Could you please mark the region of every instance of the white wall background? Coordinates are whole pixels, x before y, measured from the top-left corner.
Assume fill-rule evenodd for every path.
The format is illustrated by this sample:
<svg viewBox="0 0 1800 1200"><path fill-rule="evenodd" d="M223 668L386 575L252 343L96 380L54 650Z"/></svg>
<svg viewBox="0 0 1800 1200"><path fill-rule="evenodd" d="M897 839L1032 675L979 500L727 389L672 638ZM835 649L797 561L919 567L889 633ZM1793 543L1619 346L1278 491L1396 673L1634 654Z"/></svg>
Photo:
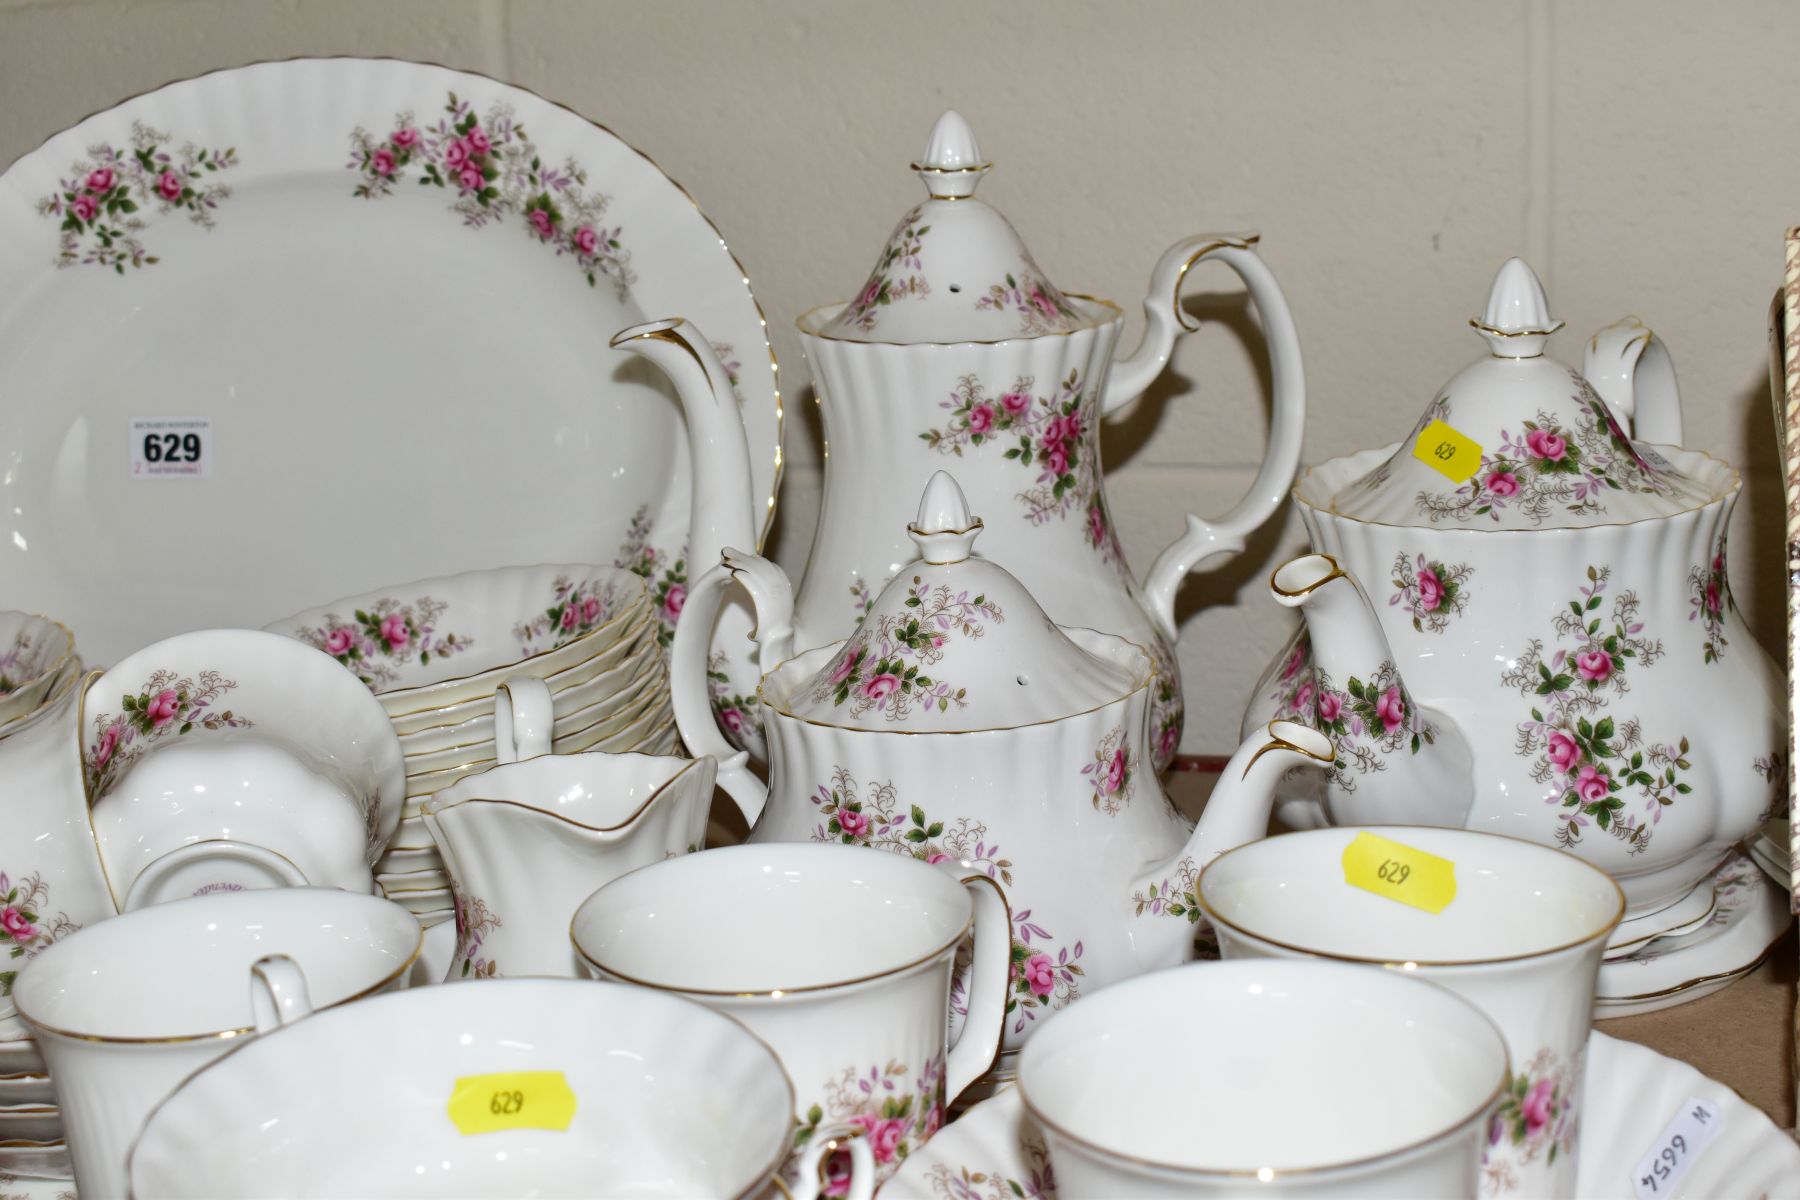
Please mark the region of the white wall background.
<svg viewBox="0 0 1800 1200"><path fill-rule="evenodd" d="M818 502L820 437L791 317L859 286L894 220L920 192L907 167L940 109L959 107L998 166L981 193L1011 217L1060 286L1116 299L1133 315L1157 253L1188 232L1257 228L1301 327L1311 381L1307 463L1400 437L1441 382L1481 349L1466 329L1500 260L1520 252L1536 266L1567 329L1551 350L1576 365L1587 331L1631 310L1666 338L1682 375L1689 442L1737 462L1749 483L1733 532L1737 596L1766 645L1782 640L1781 493L1766 390L1765 309L1781 274L1783 229L1800 221L1800 160L1789 119L1800 105L1792 6L1765 0L1680 2L1163 0L877 3L867 0L739 0L729 3L568 0L0 0L0 164L119 98L215 67L303 54L352 53L413 57L493 74L567 103L646 151L695 195L745 263L772 322L790 419L776 556L793 570L804 564ZM1190 283L1192 309L1215 320L1180 345L1173 370L1105 442L1109 492L1132 562L1145 568L1188 510L1222 511L1252 476L1266 419L1259 336L1227 274ZM1181 602L1191 753L1230 746L1246 690L1289 626L1262 592L1269 570L1302 544L1297 520L1267 529L1242 559L1189 583Z"/></svg>

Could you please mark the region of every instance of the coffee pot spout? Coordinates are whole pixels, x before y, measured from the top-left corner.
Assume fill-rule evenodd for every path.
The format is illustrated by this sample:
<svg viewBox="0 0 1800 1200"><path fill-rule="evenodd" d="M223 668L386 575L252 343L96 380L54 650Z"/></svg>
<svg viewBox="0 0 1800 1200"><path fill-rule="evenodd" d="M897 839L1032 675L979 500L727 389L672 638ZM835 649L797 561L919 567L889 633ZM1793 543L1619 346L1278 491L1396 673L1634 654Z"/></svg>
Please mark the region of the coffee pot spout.
<svg viewBox="0 0 1800 1200"><path fill-rule="evenodd" d="M1408 691L1375 611L1358 583L1328 554L1307 554L1282 565L1271 578L1271 592L1277 603L1303 611L1314 653L1314 677L1298 706L1316 729L1332 738L1337 748L1325 792L1327 813L1334 824L1421 824L1463 826L1474 800L1472 756L1462 731L1445 714L1419 704Z"/></svg>

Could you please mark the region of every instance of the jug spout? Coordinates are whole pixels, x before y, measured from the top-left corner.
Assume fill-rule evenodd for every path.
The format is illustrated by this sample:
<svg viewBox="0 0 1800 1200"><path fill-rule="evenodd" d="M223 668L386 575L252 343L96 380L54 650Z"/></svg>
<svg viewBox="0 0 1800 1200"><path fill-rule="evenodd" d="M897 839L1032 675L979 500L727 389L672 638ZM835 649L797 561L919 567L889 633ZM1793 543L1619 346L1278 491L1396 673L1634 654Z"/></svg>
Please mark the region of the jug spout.
<svg viewBox="0 0 1800 1200"><path fill-rule="evenodd" d="M691 514L686 557L688 563L714 564L726 546L757 546L758 542L747 439L728 373L704 335L690 322L678 317L630 327L613 336L611 347L649 360L669 378L682 408L687 429L691 476Z"/></svg>
<svg viewBox="0 0 1800 1200"><path fill-rule="evenodd" d="M1278 603L1301 610L1308 626L1315 662L1312 690L1299 707L1311 714L1314 727L1331 737L1337 749L1325 791L1327 812L1334 824L1403 824L1463 825L1474 800L1472 757L1462 732L1444 714L1418 704L1408 691L1375 612L1359 584L1328 554L1308 554L1282 565L1271 578L1271 592Z"/></svg>

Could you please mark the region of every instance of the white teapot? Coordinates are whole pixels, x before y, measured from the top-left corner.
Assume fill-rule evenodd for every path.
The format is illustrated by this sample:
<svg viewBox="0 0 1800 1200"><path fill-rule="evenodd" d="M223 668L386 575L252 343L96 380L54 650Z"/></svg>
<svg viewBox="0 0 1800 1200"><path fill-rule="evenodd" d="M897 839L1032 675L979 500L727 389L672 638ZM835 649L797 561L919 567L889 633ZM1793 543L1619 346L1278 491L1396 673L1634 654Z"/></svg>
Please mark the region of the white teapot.
<svg viewBox="0 0 1800 1200"><path fill-rule="evenodd" d="M987 555L1020 577L1060 623L1116 633L1148 649L1157 667L1151 750L1158 770L1167 765L1180 741L1183 707L1175 656L1174 598L1188 572L1243 550L1245 539L1281 505L1298 465L1304 420L1304 381L1298 339L1280 288L1255 250L1256 234L1192 236L1167 249L1150 276L1143 340L1129 356L1114 358L1126 315L1113 303L1061 291L1047 280L1007 218L974 195L989 166L962 116L948 111L937 121L916 171L929 195L903 216L855 299L816 308L796 321L816 385L828 448L819 523L793 611L801 645L818 645L848 637L912 553L903 533L913 500L934 472L950 465L990 522ZM1247 493L1231 511L1211 521L1188 515L1185 531L1162 552L1140 584L1125 561L1103 490L1098 422L1138 397L1167 366L1176 338L1197 328L1180 309L1180 290L1189 270L1203 262L1221 262L1243 278L1269 342L1274 404L1266 456ZM764 755L754 727L758 704L723 660L715 664L713 705L734 741ZM718 406L700 394L710 377L682 357L707 358L704 338L695 338L687 357L650 343L623 344L641 354L660 351L690 414ZM696 478L749 478L723 438L696 447Z"/></svg>
<svg viewBox="0 0 1800 1200"><path fill-rule="evenodd" d="M1005 1051L1016 1050L1037 1020L1095 987L1193 957L1199 913L1193 892L1198 871L1215 854L1263 835L1277 779L1297 765L1326 766L1334 758L1330 740L1300 725L1276 722L1247 739L1226 768L1196 829L1169 804L1151 764L1149 708L1156 675L1147 651L1121 637L1055 625L1016 578L971 550L983 527L948 474L933 475L909 532L920 554L882 592L851 639L792 654L792 591L773 563L734 551L695 584L674 643L673 671L677 722L691 752L720 758L718 779L752 823L751 841L835 841L874 847L983 872L1000 884L1010 903L1013 941ZM718 733L708 706L705 631L734 577L746 584L755 603L762 668L757 700L770 754L770 782L764 785Z"/></svg>
<svg viewBox="0 0 1800 1200"><path fill-rule="evenodd" d="M1613 874L1625 892L1632 921L1676 905L1785 797L1780 678L1731 603L1726 567L1726 529L1742 483L1733 467L1704 453L1632 438L1679 439L1680 423L1672 365L1649 331L1628 318L1591 339L1585 375L1543 356L1546 339L1557 329L1536 276L1517 258L1502 266L1477 329L1491 351L1447 383L1404 442L1326 462L1305 474L1293 491L1316 551L1275 571L1273 598L1305 615L1307 626L1264 676L1247 719L1298 719L1335 737L1339 756L1323 786L1324 813L1333 823L1404 822L1467 826L1556 845ZM1304 798L1282 810L1306 823Z"/></svg>

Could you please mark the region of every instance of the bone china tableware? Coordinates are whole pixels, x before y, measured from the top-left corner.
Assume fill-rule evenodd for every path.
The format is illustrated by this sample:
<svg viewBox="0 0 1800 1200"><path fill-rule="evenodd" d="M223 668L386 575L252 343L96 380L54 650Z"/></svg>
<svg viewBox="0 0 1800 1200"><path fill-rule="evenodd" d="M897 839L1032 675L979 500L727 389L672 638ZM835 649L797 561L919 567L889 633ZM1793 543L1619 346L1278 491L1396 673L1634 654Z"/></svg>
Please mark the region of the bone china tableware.
<svg viewBox="0 0 1800 1200"><path fill-rule="evenodd" d="M175 636L145 648L91 678L82 697L81 776L101 857L117 905L124 907L143 871L168 876L145 901L205 888L264 887L296 880L271 878L269 863L252 862L237 848L245 843L286 859L306 882L370 891L371 869L400 820L405 789L400 747L380 706L358 682L324 654L283 637L251 630L209 630ZM216 849L210 874L199 865Z"/></svg>
<svg viewBox="0 0 1800 1200"><path fill-rule="evenodd" d="M1461 825L1564 847L1617 877L1634 921L1675 904L1702 881L1783 793L1779 678L1729 600L1726 528L1742 484L1735 469L1708 455L1666 444L1681 436L1672 373L1659 341L1631 322L1602 331L1589 345L1586 377L1543 355L1547 336L1558 327L1531 270L1515 258L1499 271L1478 330L1490 352L1447 383L1405 442L1323 463L1303 476L1293 492L1317 554L1281 567L1271 581L1276 600L1305 614L1310 644L1281 661L1274 714L1311 722L1337 739L1340 757L1323 791L1332 822Z"/></svg>
<svg viewBox="0 0 1800 1200"><path fill-rule="evenodd" d="M0 613L0 731L32 713L47 699L69 666L76 662L73 633L60 623L28 613L7 611Z"/></svg>
<svg viewBox="0 0 1800 1200"><path fill-rule="evenodd" d="M1595 983L1607 937L1623 913L1623 896L1611 877L1572 855L1511 837L1432 827L1385 826L1367 830L1344 828L1291 833L1237 848L1213 860L1200 875L1199 898L1226 958L1315 957L1394 968L1443 985L1487 1013L1506 1039L1513 1070L1483 1157L1485 1193L1566 1198L1574 1194L1585 1050L1594 1010ZM1356 874L1358 857L1366 845L1385 863L1407 868L1395 883ZM1426 895L1432 870L1450 872L1449 891Z"/></svg>
<svg viewBox="0 0 1800 1200"><path fill-rule="evenodd" d="M252 966L270 955L288 955L304 975L312 1005L322 1009L397 984L420 949L421 931L411 914L383 900L329 889L287 888L214 894L157 905L85 929L42 952L20 975L15 992L21 1014L30 1023L46 1056L67 1131L78 1188L92 1197L125 1194L125 1154L145 1114L183 1078L253 1032Z"/></svg>
<svg viewBox="0 0 1800 1200"><path fill-rule="evenodd" d="M580 906L570 930L576 950L596 977L681 994L739 1020L776 1050L796 1088L796 1152L823 1135L822 1126L848 1122L867 1138L882 1179L940 1127L947 1106L990 1067L999 1047L1009 952L1007 909L996 886L982 875L965 878L915 861L844 846L767 845L720 848L648 866L604 886ZM953 958L973 929L968 1020L946 1045Z"/></svg>
<svg viewBox="0 0 1800 1200"><path fill-rule="evenodd" d="M1488 1122L1507 1078L1507 1053L1501 1035L1474 1006L1446 990L1405 976L1329 963L1260 961L1186 965L1109 987L1048 1021L1021 1053L1017 1091L1044 1134L1063 1200L1118 1196L1155 1197L1287 1194L1356 1197L1475 1197ZM1168 1094L1174 1081L1180 1102L1145 1104L1144 1097Z"/></svg>
<svg viewBox="0 0 1800 1200"><path fill-rule="evenodd" d="M1588 1087L1583 1106L1580 1170L1574 1194L1594 1200L1633 1195L1646 1149L1656 1144L1667 1122L1697 1098L1713 1106L1722 1119L1718 1135L1678 1181L1661 1181L1655 1195L1670 1200L1708 1200L1727 1195L1793 1200L1800 1195L1800 1152L1791 1136L1726 1086L1703 1076L1688 1064L1595 1031L1587 1036ZM883 1189L884 1200L1002 1200L1007 1196L1036 1200L1057 1200L1057 1188L1042 1134L1026 1112L1016 1087L1010 1087L955 1120L907 1162Z"/></svg>
<svg viewBox="0 0 1800 1200"><path fill-rule="evenodd" d="M1151 746L1159 769L1179 743L1183 707L1174 656L1174 597L1182 579L1194 567L1243 550L1244 539L1280 506L1297 466L1305 413L1299 344L1280 288L1253 248L1257 236L1202 235L1182 240L1165 252L1152 273L1143 342L1129 358L1111 362L1126 318L1111 302L1063 293L1046 280L1009 221L973 194L988 168L963 117L948 111L936 123L917 171L929 196L902 217L856 299L815 309L796 322L813 372L829 447L820 520L793 615L801 646L816 646L849 637L910 552L901 534L913 498L937 469L952 464L994 526L990 554L1032 588L1058 622L1115 633L1148 648L1158 668ZM1167 365L1177 337L1196 328L1180 310L1179 289L1188 270L1202 262L1225 263L1247 284L1269 342L1275 405L1267 455L1247 495L1215 522L1188 516L1186 531L1160 555L1140 588L1124 561L1100 481L1098 422L1142 393ZM739 742L763 750L751 733L761 710L733 677L713 697L720 719ZM706 376L690 365L676 384L690 413L706 403ZM734 469L720 442L702 468L720 476Z"/></svg>
<svg viewBox="0 0 1800 1200"><path fill-rule="evenodd" d="M1193 879L1212 853L1263 835L1275 782L1294 766L1325 767L1332 759L1330 740L1300 725L1276 723L1248 738L1232 759L1195 830L1169 803L1153 770L1149 711L1157 677L1149 654L1121 637L1055 626L1015 577L970 549L983 527L947 473L931 479L910 532L921 557L902 568L849 641L792 655L787 580L766 560L736 554L697 581L688 603L701 619L736 574L754 596L766 674L757 697L770 752L770 781L765 786L715 733L706 705L705 643L678 630L674 652L677 719L689 749L720 757L719 782L743 808L754 842L839 842L871 846L980 871L1004 887L1013 915L1013 964L1005 1049L1015 1052L1037 1020L1094 988L1194 956Z"/></svg>
<svg viewBox="0 0 1800 1200"><path fill-rule="evenodd" d="M499 765L436 794L424 807L424 820L445 862L457 909L458 951L447 981L531 975L578 976L581 972L569 938L570 920L581 903L598 888L625 873L670 856L695 852L704 841L716 770L715 760L591 752L545 756Z"/></svg>
<svg viewBox="0 0 1800 1200"><path fill-rule="evenodd" d="M0 552L9 605L58 615L101 663L183 628L259 623L304 601L498 561L616 562L652 580L668 626L680 609L685 549L710 564L721 545L758 542L772 514L781 458L781 403L762 313L725 241L685 192L637 150L564 106L480 75L394 60L335 58L263 63L169 84L86 119L15 162L0 178L0 397L0 440L11 454L0 497L16 528ZM751 454L743 494L711 493L692 469L682 411L655 372L594 351L611 331L667 313L684 313L713 337ZM179 379L179 391L145 409L146 381ZM354 474L354 487L320 486L321 471ZM106 354L87 354L95 328L107 330ZM728 539L706 541L724 521L742 524Z"/></svg>
<svg viewBox="0 0 1800 1200"><path fill-rule="evenodd" d="M785 1158L791 1135L792 1089L771 1049L737 1023L694 1003L650 991L569 980L501 980L489 986L415 990L326 1011L249 1042L193 1076L150 1115L130 1156L131 1194L138 1200L185 1200L346 1197L759 1196ZM819 1145L792 1193L799 1200L816 1198ZM871 1196L867 1156L857 1143L860 1170L848 1194L854 1200ZM344 1119L345 1081L377 1121ZM516 1111L495 1121L489 1107L516 1095ZM474 1103L454 1103L460 1088Z"/></svg>

